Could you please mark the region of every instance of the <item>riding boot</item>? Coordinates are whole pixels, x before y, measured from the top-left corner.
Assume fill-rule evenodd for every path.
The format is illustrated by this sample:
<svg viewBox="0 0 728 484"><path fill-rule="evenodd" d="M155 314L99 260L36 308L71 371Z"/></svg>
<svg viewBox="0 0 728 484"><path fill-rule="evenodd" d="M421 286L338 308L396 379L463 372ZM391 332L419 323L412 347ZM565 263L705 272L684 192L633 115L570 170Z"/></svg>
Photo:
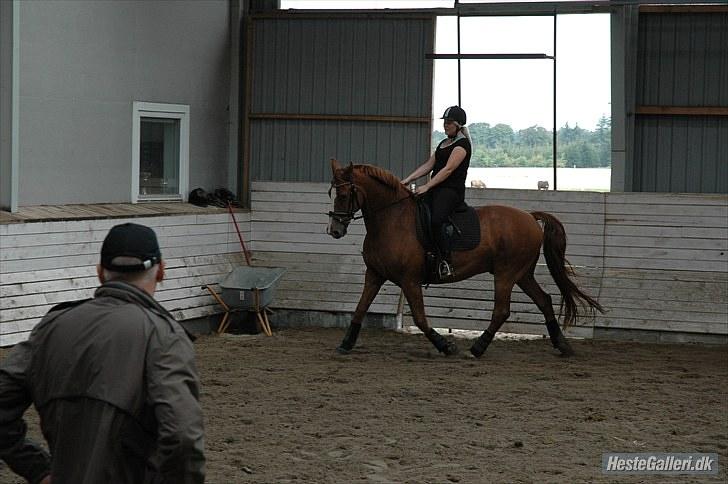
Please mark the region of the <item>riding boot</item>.
<svg viewBox="0 0 728 484"><path fill-rule="evenodd" d="M438 240L438 244L440 252L440 262L438 266L438 274L441 280L454 276L454 269L450 261L451 249L451 242L454 231L454 226L450 223L446 223L441 226Z"/></svg>

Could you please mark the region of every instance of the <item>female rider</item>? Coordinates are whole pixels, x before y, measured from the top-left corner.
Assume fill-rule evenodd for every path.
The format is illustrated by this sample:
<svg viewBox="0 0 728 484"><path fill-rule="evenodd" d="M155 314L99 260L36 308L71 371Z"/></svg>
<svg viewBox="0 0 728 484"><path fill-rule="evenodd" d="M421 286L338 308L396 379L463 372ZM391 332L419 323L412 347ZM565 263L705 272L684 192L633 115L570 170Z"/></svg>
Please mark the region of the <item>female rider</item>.
<svg viewBox="0 0 728 484"><path fill-rule="evenodd" d="M416 188L415 194L419 196L427 194L427 200L431 211L432 231L440 250L441 260L438 270L441 278L452 276L453 272L451 265L448 260L450 251L449 236L445 233L446 223L450 215L464 200L466 178L472 151L470 135L466 127L466 113L460 106L452 106L446 109L442 117L447 138L439 143L434 153L429 157L427 161L401 181L406 185L432 171L431 177L427 183Z"/></svg>

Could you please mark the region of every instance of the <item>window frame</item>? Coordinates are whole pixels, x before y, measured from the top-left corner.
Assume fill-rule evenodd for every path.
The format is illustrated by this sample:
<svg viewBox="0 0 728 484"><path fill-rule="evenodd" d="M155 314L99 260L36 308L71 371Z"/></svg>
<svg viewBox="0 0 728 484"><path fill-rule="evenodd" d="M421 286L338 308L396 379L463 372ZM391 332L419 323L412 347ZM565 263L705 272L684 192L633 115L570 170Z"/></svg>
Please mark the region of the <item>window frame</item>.
<svg viewBox="0 0 728 484"><path fill-rule="evenodd" d="M187 201L187 194L189 190L189 127L190 109L189 105L145 102L141 101L134 101L132 112L132 142L131 199L132 203L156 201ZM177 195L164 195L140 196L140 153L141 117L149 117L179 120L180 131L179 135L179 186Z"/></svg>

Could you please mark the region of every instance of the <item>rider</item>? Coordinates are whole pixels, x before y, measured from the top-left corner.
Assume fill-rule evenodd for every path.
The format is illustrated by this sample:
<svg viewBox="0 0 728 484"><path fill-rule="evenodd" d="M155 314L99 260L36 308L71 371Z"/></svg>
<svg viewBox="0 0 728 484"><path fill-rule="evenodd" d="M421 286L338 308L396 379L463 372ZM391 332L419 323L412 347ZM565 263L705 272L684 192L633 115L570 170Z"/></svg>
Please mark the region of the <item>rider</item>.
<svg viewBox="0 0 728 484"><path fill-rule="evenodd" d="M464 201L466 177L472 151L472 145L470 135L466 127L466 113L460 106L451 106L446 109L442 117L447 138L440 142L435 151L426 162L401 181L406 185L431 171L431 177L427 183L416 188L415 195L426 195L431 211L432 229L441 253L442 260L438 269L441 277L447 277L453 275L453 270L449 261L450 249L449 243L451 234L446 233L448 219L453 210Z"/></svg>

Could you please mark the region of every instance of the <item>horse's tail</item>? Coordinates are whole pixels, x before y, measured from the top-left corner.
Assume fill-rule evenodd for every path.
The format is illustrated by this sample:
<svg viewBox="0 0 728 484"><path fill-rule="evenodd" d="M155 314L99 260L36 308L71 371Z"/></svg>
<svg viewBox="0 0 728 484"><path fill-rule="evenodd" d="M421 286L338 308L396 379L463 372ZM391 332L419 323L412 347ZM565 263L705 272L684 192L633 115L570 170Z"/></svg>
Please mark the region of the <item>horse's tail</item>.
<svg viewBox="0 0 728 484"><path fill-rule="evenodd" d="M543 250L549 271L557 285L562 296L560 311L565 310L563 324L564 329L579 319L579 306L593 315L595 309L604 312L602 307L599 303L579 289L569 276L575 275L572 266L565 258L566 242L566 234L563 226L557 218L550 214L538 211L530 213L534 218L543 222L544 239Z"/></svg>

